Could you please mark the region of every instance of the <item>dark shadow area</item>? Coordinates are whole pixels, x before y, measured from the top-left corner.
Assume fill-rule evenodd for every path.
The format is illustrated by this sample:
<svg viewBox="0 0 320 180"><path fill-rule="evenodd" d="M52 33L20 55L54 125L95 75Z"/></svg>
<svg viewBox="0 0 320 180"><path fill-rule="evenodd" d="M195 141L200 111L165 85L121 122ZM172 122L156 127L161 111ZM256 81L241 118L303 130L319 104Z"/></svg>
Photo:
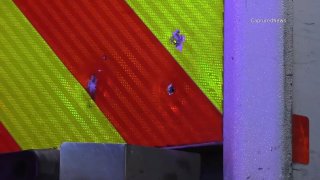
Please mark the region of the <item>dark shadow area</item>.
<svg viewBox="0 0 320 180"><path fill-rule="evenodd" d="M36 159L33 153L28 151L24 151L26 152L19 152L4 154L0 154L0 179L7 180L33 180L36 174L36 162L35 164Z"/></svg>
<svg viewBox="0 0 320 180"><path fill-rule="evenodd" d="M223 180L223 146L221 145L207 145L209 146L192 147L180 148L176 148L176 150L182 150L182 151L198 153L201 155L201 180Z"/></svg>
<svg viewBox="0 0 320 180"><path fill-rule="evenodd" d="M28 151L24 151L4 154L0 154L0 180L59 180L59 150L30 150Z"/></svg>

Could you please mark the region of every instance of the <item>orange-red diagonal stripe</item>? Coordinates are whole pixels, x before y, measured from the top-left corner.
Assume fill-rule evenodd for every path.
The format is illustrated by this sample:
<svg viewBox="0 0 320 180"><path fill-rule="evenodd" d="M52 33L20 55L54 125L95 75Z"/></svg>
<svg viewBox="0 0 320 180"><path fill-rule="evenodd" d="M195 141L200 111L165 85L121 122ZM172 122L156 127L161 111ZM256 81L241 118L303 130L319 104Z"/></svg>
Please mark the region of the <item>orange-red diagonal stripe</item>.
<svg viewBox="0 0 320 180"><path fill-rule="evenodd" d="M4 153L11 152L20 151L20 147L19 146L7 130L1 122L0 123L0 153Z"/></svg>
<svg viewBox="0 0 320 180"><path fill-rule="evenodd" d="M97 89L93 97L101 110L108 118L128 143L133 144L155 146L167 146L222 141L222 120L220 112L215 108L201 91L156 38L124 1L120 0L109 1L99 0L92 1L82 0L75 1L55 0L14 0L17 5L47 42L85 89L92 75L97 77ZM167 86L172 83L176 91L172 96L167 93Z"/></svg>

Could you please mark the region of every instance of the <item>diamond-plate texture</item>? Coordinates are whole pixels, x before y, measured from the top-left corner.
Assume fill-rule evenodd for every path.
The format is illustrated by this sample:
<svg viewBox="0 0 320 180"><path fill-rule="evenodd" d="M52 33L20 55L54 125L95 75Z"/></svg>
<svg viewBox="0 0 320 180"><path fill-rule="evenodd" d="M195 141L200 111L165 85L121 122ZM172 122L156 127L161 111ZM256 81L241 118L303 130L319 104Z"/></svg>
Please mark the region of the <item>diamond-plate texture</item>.
<svg viewBox="0 0 320 180"><path fill-rule="evenodd" d="M96 142L123 142L122 138L97 107L90 97L78 82L56 56L50 48L36 31L11 0L0 0L0 117L10 133L18 143L22 149L41 148L47 148L55 146L59 146L61 142L67 141Z"/></svg>
<svg viewBox="0 0 320 180"><path fill-rule="evenodd" d="M134 10L148 27L167 49L201 89L215 106L222 112L222 85L223 81L222 77L223 71L223 0L158 0L154 1L142 0L128 0L127 2ZM181 34L185 35L186 39L183 48L182 52L178 51L173 44L171 44L169 40L176 28L180 30Z"/></svg>

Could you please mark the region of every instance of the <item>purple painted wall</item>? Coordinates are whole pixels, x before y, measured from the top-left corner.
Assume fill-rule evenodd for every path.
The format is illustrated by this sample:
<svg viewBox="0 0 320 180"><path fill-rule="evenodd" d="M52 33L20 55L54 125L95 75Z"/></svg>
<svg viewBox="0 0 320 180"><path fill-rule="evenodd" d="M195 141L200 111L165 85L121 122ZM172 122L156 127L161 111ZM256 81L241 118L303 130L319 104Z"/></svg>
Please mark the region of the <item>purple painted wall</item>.
<svg viewBox="0 0 320 180"><path fill-rule="evenodd" d="M291 106L290 80L290 76L285 75L291 71L290 64L292 53L290 50L292 47L292 22L290 18L287 14L291 15L291 2L286 0L271 0L267 1L249 0L227 0L225 3L225 42L224 89L224 179L228 180L239 179L287 179L291 178L291 122L290 118Z"/></svg>

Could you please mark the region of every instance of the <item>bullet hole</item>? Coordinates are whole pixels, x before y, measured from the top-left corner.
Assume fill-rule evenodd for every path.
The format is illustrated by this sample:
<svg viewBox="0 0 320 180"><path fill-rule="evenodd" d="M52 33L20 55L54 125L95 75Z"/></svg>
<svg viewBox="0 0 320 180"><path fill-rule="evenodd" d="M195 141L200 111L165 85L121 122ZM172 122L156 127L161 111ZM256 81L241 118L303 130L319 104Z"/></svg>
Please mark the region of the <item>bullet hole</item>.
<svg viewBox="0 0 320 180"><path fill-rule="evenodd" d="M87 90L91 97L94 98L96 92L97 82L98 81L95 75L92 75L90 78L90 79L87 85Z"/></svg>
<svg viewBox="0 0 320 180"><path fill-rule="evenodd" d="M170 37L170 42L175 45L176 49L180 51L181 52L182 52L183 46L184 41L185 43L185 36L181 34L180 35L180 30L175 30L177 31L174 31L171 38Z"/></svg>
<svg viewBox="0 0 320 180"><path fill-rule="evenodd" d="M168 85L167 90L168 95L170 95L170 96L174 94L175 93L175 89L172 83Z"/></svg>
<svg viewBox="0 0 320 180"><path fill-rule="evenodd" d="M108 56L104 54L101 56L101 59L105 61L106 60L108 60Z"/></svg>
<svg viewBox="0 0 320 180"><path fill-rule="evenodd" d="M93 107L92 103L89 101L87 104L87 108L89 108L89 109Z"/></svg>

